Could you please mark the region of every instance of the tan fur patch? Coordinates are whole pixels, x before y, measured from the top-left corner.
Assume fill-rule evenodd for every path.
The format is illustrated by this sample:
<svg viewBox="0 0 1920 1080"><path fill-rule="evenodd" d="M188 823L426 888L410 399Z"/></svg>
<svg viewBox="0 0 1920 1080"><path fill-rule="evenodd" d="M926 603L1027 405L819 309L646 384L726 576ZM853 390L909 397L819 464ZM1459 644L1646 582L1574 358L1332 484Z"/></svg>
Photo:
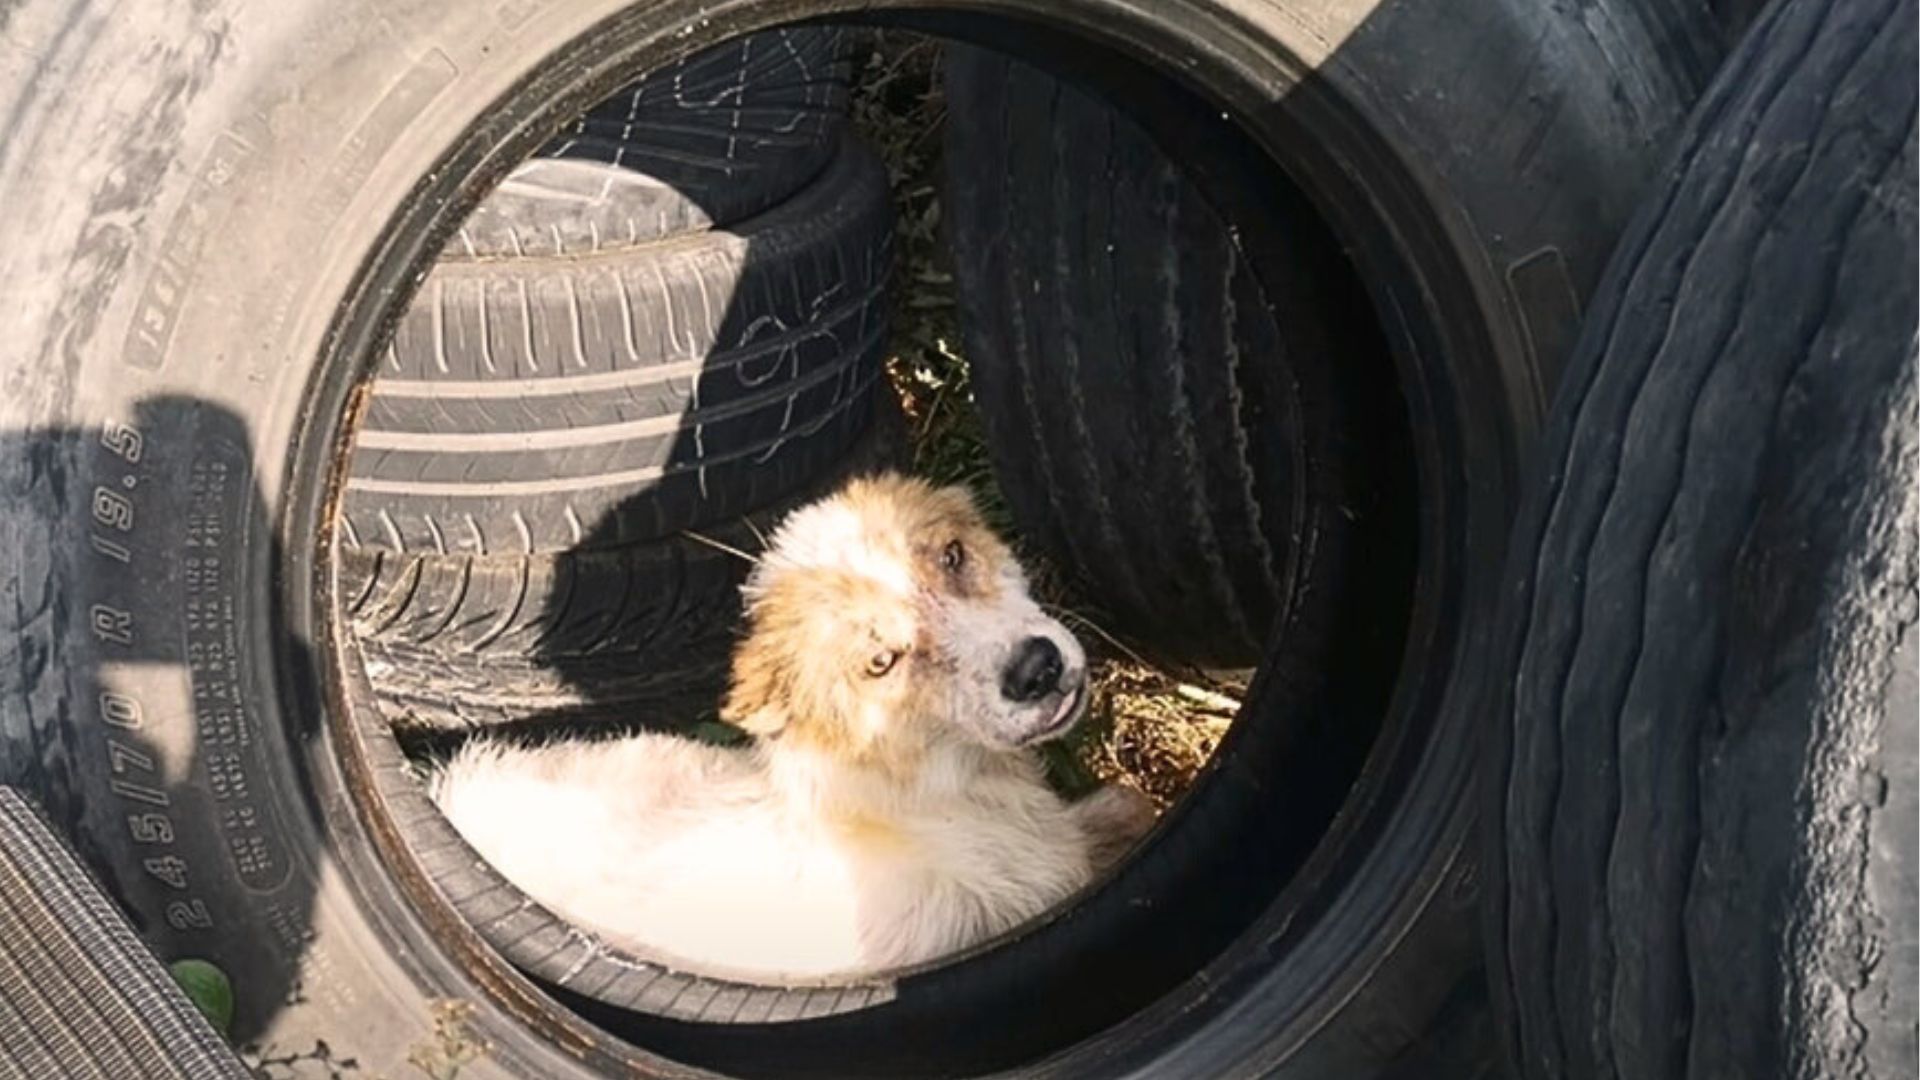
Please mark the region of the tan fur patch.
<svg viewBox="0 0 1920 1080"><path fill-rule="evenodd" d="M916 659L917 622L910 599L897 596L881 584L842 569L806 569L784 572L769 582L750 610L750 632L735 654L733 685L723 709L723 718L754 734L794 740L855 759L896 756L911 749L897 745L899 732L871 730L863 721L864 715L892 713L903 693L895 684L905 681L908 671L894 671L879 679L864 674L870 659L882 652L901 652L897 665L911 665Z"/></svg>
<svg viewBox="0 0 1920 1080"><path fill-rule="evenodd" d="M845 565L796 565L775 567L757 578L748 610L748 633L734 653L732 685L721 712L724 719L755 735L802 743L843 758L905 773L918 766L927 733L889 721L876 728L870 717L909 718L928 714L917 698L933 696L932 681L945 675L944 663L926 627L924 606L941 595L991 600L997 594L1012 553L986 525L964 489L935 487L897 474L856 479L830 501L857 516L860 543L876 558L907 568L914 595ZM863 674L871 659L886 652L899 652L896 669L878 678ZM944 565L948 547L957 540L965 556L956 570Z"/></svg>
<svg viewBox="0 0 1920 1080"><path fill-rule="evenodd" d="M881 817L865 812L854 812L834 817L832 822L850 848L859 853L882 854L895 854L908 847L908 838L900 829Z"/></svg>
<svg viewBox="0 0 1920 1080"><path fill-rule="evenodd" d="M1003 567L1012 560L1011 552L982 519L969 494L960 487L935 487L911 478L891 474L854 481L840 497L875 528L877 534L898 539L904 557L914 568L916 581L929 591L991 599L998 591L998 578ZM959 573L948 573L941 564L948 543L958 540L966 556Z"/></svg>

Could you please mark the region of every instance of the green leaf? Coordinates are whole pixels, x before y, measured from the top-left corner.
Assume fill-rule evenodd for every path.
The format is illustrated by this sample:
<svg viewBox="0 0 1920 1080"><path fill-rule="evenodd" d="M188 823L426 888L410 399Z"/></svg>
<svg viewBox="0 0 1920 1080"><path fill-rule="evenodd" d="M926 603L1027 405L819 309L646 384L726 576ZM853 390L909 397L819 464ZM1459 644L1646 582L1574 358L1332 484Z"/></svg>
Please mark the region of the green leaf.
<svg viewBox="0 0 1920 1080"><path fill-rule="evenodd" d="M1063 740L1044 744L1041 748L1047 778L1050 784L1063 798L1072 801L1090 794L1101 786L1100 780L1084 763L1069 742Z"/></svg>
<svg viewBox="0 0 1920 1080"><path fill-rule="evenodd" d="M696 740L719 746L733 746L746 743L749 737L741 729L717 720L704 720L692 726L687 733Z"/></svg>
<svg viewBox="0 0 1920 1080"><path fill-rule="evenodd" d="M168 968L170 974L196 1008L221 1035L226 1036L230 1031L234 1010L234 995L230 979L219 967L205 960L190 958L175 961Z"/></svg>

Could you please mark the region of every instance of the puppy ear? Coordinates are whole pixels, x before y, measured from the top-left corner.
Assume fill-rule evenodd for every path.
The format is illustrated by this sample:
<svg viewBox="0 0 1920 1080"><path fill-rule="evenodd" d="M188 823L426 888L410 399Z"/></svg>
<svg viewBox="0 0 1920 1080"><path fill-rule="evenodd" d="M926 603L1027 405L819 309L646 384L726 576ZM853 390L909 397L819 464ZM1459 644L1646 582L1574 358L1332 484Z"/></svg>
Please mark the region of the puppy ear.
<svg viewBox="0 0 1920 1080"><path fill-rule="evenodd" d="M733 658L732 679L721 710L721 719L757 737L771 737L783 730L790 720L790 678L777 650L755 634L742 642Z"/></svg>

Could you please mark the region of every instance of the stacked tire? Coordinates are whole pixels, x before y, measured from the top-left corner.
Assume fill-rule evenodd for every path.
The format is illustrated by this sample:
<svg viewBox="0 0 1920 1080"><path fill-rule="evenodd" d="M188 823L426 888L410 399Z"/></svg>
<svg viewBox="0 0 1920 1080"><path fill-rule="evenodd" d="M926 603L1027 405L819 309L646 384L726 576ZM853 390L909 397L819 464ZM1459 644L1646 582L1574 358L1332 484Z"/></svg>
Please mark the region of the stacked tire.
<svg viewBox="0 0 1920 1080"><path fill-rule="evenodd" d="M1213 667L1250 667L1261 661L1271 627L1283 623L1295 667L1314 669L1356 542L1354 525L1380 501L1365 418L1377 409L1379 374L1355 362L1371 317L1335 242L1288 184L1245 178L1253 197L1229 214L1194 179L1193 163L1168 154L1123 108L1052 73L993 50L959 47L948 53L946 191L966 342L998 479L1022 532L1084 579L1115 625L1165 656ZM1286 256L1271 263L1284 277L1262 279L1242 234L1259 229L1285 236Z"/></svg>
<svg viewBox="0 0 1920 1080"><path fill-rule="evenodd" d="M464 222L395 329L364 411L343 501L343 592L370 677L399 724L452 728L510 718L613 715L710 698L719 685L738 586L758 527L746 520L829 480L872 428L880 382L891 252L891 203L882 166L845 128L849 68L843 30L802 26L746 36L651 74L593 108L505 180Z"/></svg>

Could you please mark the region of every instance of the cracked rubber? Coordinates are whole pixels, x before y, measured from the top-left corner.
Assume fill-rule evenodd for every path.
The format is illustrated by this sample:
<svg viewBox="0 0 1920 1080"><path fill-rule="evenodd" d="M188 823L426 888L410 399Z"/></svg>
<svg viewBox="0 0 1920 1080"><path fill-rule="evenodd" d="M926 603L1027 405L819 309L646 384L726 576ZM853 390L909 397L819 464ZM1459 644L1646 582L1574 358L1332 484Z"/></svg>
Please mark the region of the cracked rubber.
<svg viewBox="0 0 1920 1080"><path fill-rule="evenodd" d="M1487 795L1489 965L1510 1064L1530 1079L1915 1076L1914 622L1916 615L1915 176L1915 6L1912 0L1776 3L1722 69L1609 269L1549 429L1546 465L1516 526L1506 589L1470 702L1496 724Z"/></svg>
<svg viewBox="0 0 1920 1080"><path fill-rule="evenodd" d="M447 259L551 256L615 250L674 235L730 225L773 207L817 176L830 160L846 115L849 70L845 31L834 26L782 27L730 41L648 74L589 110L535 157L519 166L468 216L442 256Z"/></svg>
<svg viewBox="0 0 1920 1080"><path fill-rule="evenodd" d="M343 535L347 548L471 555L538 552L656 539L736 517L795 490L838 460L865 429L880 376L887 323L893 213L883 170L870 151L846 134L833 164L795 198L726 232L699 233L598 255L439 263L387 346L356 442L343 508Z"/></svg>

